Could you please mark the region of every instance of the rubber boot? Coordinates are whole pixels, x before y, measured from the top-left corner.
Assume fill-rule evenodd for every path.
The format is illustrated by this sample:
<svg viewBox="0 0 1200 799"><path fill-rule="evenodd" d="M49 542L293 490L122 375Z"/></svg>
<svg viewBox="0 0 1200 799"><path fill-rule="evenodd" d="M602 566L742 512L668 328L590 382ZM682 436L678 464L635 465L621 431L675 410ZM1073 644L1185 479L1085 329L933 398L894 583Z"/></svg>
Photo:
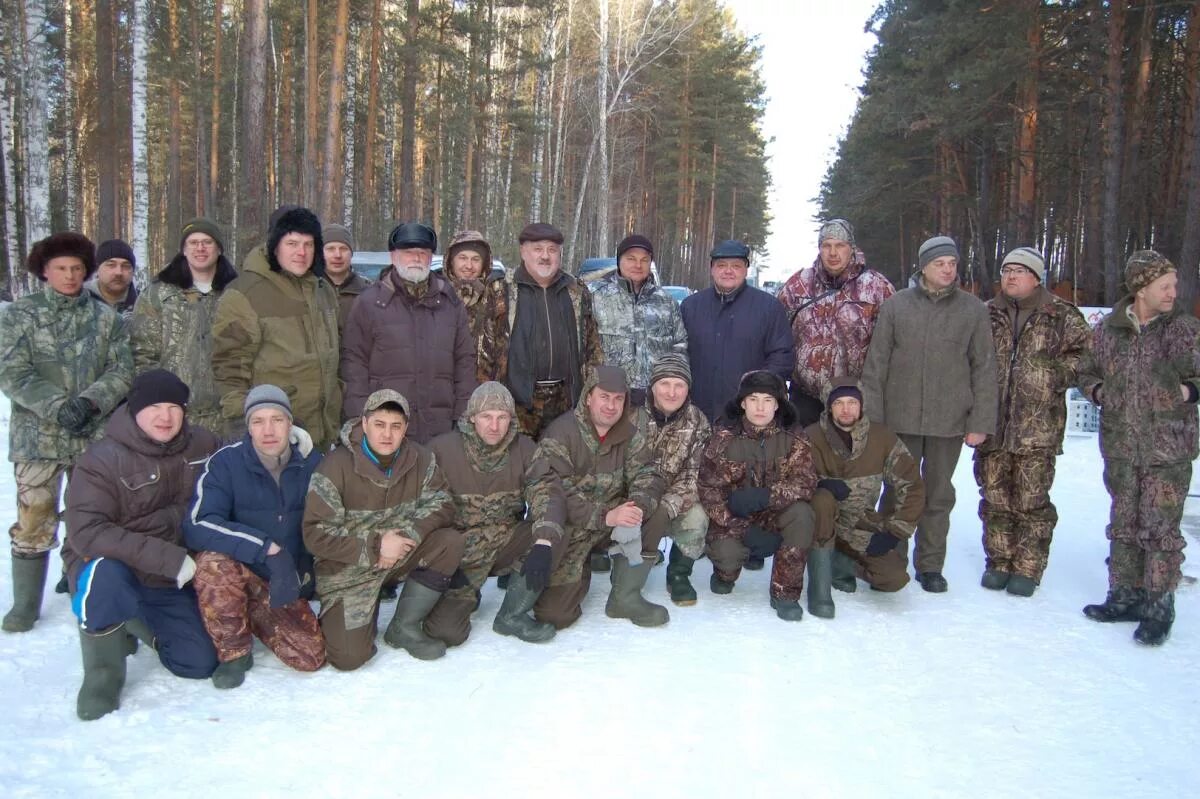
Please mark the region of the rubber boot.
<svg viewBox="0 0 1200 799"><path fill-rule="evenodd" d="M79 630L84 676L77 698L77 715L82 720L94 720L118 709L120 696L125 680L126 635L123 623L95 634Z"/></svg>
<svg viewBox="0 0 1200 799"><path fill-rule="evenodd" d="M715 594L724 595L730 594L733 590L735 583L731 581L725 581L714 571L710 578L710 591Z"/></svg>
<svg viewBox="0 0 1200 799"><path fill-rule="evenodd" d="M1173 593L1167 592L1149 596L1142 608L1142 619L1134 634L1134 639L1137 643L1149 646L1158 646L1165 642L1169 636L1175 615L1174 608Z"/></svg>
<svg viewBox="0 0 1200 799"><path fill-rule="evenodd" d="M641 593L654 562L653 557L647 559L643 558L639 564L633 566L624 555L614 555L612 559L612 587L606 605L605 612L610 618L627 619L641 627L654 627L666 624L669 620L669 613L665 607L652 603L645 599Z"/></svg>
<svg viewBox="0 0 1200 799"><path fill-rule="evenodd" d="M677 545L673 543L670 551L668 564L666 572L666 583L671 600L675 604L681 606L690 606L696 604L698 596L690 582L690 578L695 560L684 555Z"/></svg>
<svg viewBox="0 0 1200 799"><path fill-rule="evenodd" d="M1024 575L1017 574L1013 574L1009 579L1006 586L1007 593L1011 595L1026 597L1031 597L1036 590L1037 584L1034 580Z"/></svg>
<svg viewBox="0 0 1200 799"><path fill-rule="evenodd" d="M253 666L253 659L252 652L247 652L246 654L233 660L220 663L211 677L214 687L225 690L236 688L243 684L246 674Z"/></svg>
<svg viewBox="0 0 1200 799"><path fill-rule="evenodd" d="M981 578L981 586L986 589L999 591L1005 589L1008 585L1012 575L1008 572L992 569L987 569L983 574Z"/></svg>
<svg viewBox="0 0 1200 799"><path fill-rule="evenodd" d="M835 606L831 595L833 560L833 547L814 548L810 549L807 567L809 580L807 597L809 613L819 618L832 619L835 615Z"/></svg>
<svg viewBox="0 0 1200 799"><path fill-rule="evenodd" d="M770 601L770 606L775 609L778 617L783 620L788 621L801 621L803 618L803 610L800 605L798 600L785 600L772 598Z"/></svg>
<svg viewBox="0 0 1200 799"><path fill-rule="evenodd" d="M385 632L384 641L392 647L405 649L413 657L424 660L433 660L444 656L446 651L445 643L429 636L424 632L423 625L424 620L443 594L408 578L400 594L394 615Z"/></svg>
<svg viewBox="0 0 1200 799"><path fill-rule="evenodd" d="M857 585L857 580L854 560L849 556L835 548L832 555L831 580L833 588L848 593L855 593Z"/></svg>
<svg viewBox="0 0 1200 799"><path fill-rule="evenodd" d="M14 601L12 609L5 616L2 623L2 629L6 632L29 632L39 618L49 558L49 553L45 552L29 556L12 553L12 578Z"/></svg>
<svg viewBox="0 0 1200 799"><path fill-rule="evenodd" d="M555 637L556 629L552 624L539 622L529 615L542 591L530 590L525 576L515 573L510 576L506 592L500 608L493 623L493 629L496 633L507 636L514 636L525 642L536 643L546 642Z"/></svg>
<svg viewBox="0 0 1200 799"><path fill-rule="evenodd" d="M1144 599L1142 590L1118 586L1109 591L1103 603L1088 605L1083 608L1084 615L1095 621L1105 623L1142 621L1141 608Z"/></svg>

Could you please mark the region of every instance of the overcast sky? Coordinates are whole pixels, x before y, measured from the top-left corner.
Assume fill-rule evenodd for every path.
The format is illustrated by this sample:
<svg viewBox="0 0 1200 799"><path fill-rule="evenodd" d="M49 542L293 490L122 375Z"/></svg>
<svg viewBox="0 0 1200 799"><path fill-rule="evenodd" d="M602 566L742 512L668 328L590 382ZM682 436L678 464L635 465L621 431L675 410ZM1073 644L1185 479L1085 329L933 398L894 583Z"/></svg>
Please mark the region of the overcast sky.
<svg viewBox="0 0 1200 799"><path fill-rule="evenodd" d="M764 125L773 185L770 200L773 229L767 245L770 255L759 264L768 265L768 279L785 279L800 267L809 265L816 255L817 205L814 201L827 167L835 157L838 138L843 134L853 114L861 83L864 59L876 37L862 30L879 0L726 0L746 35L756 36L763 49L762 70L768 97Z"/></svg>

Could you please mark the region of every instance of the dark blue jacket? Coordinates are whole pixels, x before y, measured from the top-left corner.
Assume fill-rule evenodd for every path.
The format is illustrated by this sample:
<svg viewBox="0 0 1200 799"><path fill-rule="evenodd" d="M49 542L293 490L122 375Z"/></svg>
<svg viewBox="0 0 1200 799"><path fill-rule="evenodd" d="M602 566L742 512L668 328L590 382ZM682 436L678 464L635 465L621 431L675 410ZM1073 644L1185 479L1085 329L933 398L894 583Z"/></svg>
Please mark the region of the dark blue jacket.
<svg viewBox="0 0 1200 799"><path fill-rule="evenodd" d="M686 298L680 307L688 338L688 352L692 377L691 400L714 423L722 413L725 404L736 396L742 375L753 370L767 370L787 381L794 367L793 339L784 307L774 296L746 284L729 297L723 297L711 286Z"/></svg>
<svg viewBox="0 0 1200 799"><path fill-rule="evenodd" d="M296 567L304 595L311 595L313 580L313 560L302 542L302 522L310 478L320 461L319 451L315 449L305 458L293 444L291 458L283 471L278 485L260 460L247 433L241 441L224 447L212 455L196 486L194 497L183 525L187 546L194 550L219 552L245 564L266 581L270 577L264 562L272 541L289 552Z"/></svg>

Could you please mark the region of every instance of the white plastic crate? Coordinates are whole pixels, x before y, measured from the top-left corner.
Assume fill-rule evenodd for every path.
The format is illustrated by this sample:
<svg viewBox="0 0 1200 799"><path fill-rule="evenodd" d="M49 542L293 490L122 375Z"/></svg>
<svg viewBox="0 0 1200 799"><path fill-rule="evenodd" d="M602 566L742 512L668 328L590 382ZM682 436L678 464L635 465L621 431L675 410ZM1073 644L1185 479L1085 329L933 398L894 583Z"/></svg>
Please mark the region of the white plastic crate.
<svg viewBox="0 0 1200 799"><path fill-rule="evenodd" d="M1099 431L1099 408L1088 400L1082 399L1067 399L1067 433L1094 433Z"/></svg>

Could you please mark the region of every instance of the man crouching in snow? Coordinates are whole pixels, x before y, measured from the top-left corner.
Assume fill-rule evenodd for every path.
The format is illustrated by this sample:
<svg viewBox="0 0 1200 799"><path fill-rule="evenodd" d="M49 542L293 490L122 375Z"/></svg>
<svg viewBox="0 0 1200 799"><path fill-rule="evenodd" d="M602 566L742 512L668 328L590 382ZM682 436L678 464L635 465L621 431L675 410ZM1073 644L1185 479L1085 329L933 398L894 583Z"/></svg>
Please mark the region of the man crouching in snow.
<svg viewBox="0 0 1200 799"><path fill-rule="evenodd" d="M127 632L153 645L163 665L178 676L197 679L210 677L217 665L217 655L201 620L195 592L189 585L197 567L185 547L181 525L199 473L220 442L204 428L188 426L184 417L190 389L172 373L158 368L135 377L124 408L118 407L105 428L104 438L94 444L77 460L67 500L66 521L70 533L63 548L63 559L73 591L73 608L79 619L84 678L77 700L77 713L82 720L93 720L117 709L126 674L125 657L137 648Z"/></svg>
<svg viewBox="0 0 1200 799"><path fill-rule="evenodd" d="M407 650L413 657L432 661L445 655L446 644L425 634L422 622L447 589L464 553L464 537L453 528L454 510L445 480L430 450L406 438L411 407L401 393L386 389L373 392L366 400L361 418L349 420L343 427L338 448L324 457L311 480L304 515L304 542L315 558L316 588L321 604L320 625L325 637L328 662L341 671L360 667L376 653L375 639L380 587L391 576L406 580L384 638L390 646Z"/></svg>
<svg viewBox="0 0 1200 799"><path fill-rule="evenodd" d="M214 687L225 689L238 687L253 664L253 638L256 634L284 663L299 671L315 671L325 664L325 645L319 626L306 598L313 593L312 557L304 548L301 530L305 498L312 474L321 459L306 432L293 426L290 401L283 389L266 384L251 388L244 402L247 435L213 455L200 479L184 528L187 545L198 552L194 582L204 624L216 647L220 664L212 676Z"/></svg>

